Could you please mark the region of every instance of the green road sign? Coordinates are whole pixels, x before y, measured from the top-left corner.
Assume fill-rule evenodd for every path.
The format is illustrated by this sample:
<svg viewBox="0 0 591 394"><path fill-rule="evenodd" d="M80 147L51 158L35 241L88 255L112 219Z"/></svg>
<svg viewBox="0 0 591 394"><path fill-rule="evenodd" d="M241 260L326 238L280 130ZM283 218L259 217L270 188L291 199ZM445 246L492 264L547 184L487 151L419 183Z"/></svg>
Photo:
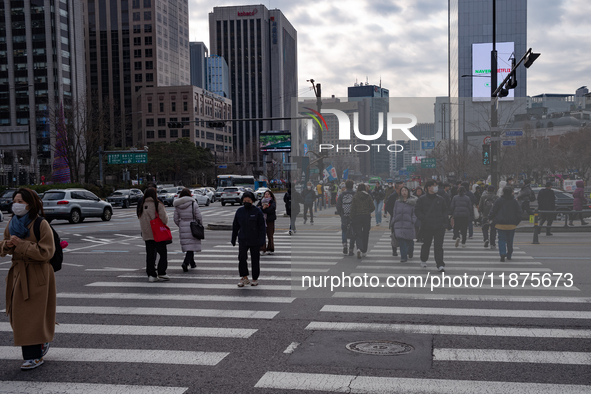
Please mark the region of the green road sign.
<svg viewBox="0 0 591 394"><path fill-rule="evenodd" d="M421 168L432 168L430 169L436 168L436 158L423 158L421 161Z"/></svg>
<svg viewBox="0 0 591 394"><path fill-rule="evenodd" d="M148 153L122 153L118 154L108 154L108 164L144 164L148 162Z"/></svg>
<svg viewBox="0 0 591 394"><path fill-rule="evenodd" d="M416 166L412 165L409 165L406 167L408 172L411 173L416 171Z"/></svg>

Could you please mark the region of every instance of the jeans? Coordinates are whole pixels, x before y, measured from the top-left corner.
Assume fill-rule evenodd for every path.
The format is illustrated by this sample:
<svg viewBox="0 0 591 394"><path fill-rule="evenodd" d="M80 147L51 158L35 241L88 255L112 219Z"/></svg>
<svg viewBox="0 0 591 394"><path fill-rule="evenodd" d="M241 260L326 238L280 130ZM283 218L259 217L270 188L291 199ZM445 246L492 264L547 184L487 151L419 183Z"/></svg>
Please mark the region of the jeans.
<svg viewBox="0 0 591 394"><path fill-rule="evenodd" d="M347 244L348 239L347 238L347 229L350 222L350 218L347 216L341 216L341 222L342 238L342 242L343 246ZM349 241L349 249L353 250L355 243L355 238L351 238Z"/></svg>
<svg viewBox="0 0 591 394"><path fill-rule="evenodd" d="M443 244L446 228L433 230L434 229L422 229L423 244L421 248L421 253L420 258L422 262L427 262L429 258L431 244L434 239L434 250L435 260L437 267L441 267L445 266L443 259Z"/></svg>
<svg viewBox="0 0 591 394"><path fill-rule="evenodd" d="M155 277L158 275L166 275L167 265L168 265L167 256L167 248L165 242L158 242L158 243L153 240L145 241L146 247L146 271L148 276ZM160 256L158 262L157 271L155 266L156 262L156 253Z"/></svg>
<svg viewBox="0 0 591 394"><path fill-rule="evenodd" d="M469 237L473 237L473 220L469 220L468 227L468 231Z"/></svg>
<svg viewBox="0 0 591 394"><path fill-rule="evenodd" d="M261 248L261 252L267 252L265 251L274 252L274 241L273 237L275 229L275 221L266 221L266 233L268 242L267 244L262 246Z"/></svg>
<svg viewBox="0 0 591 394"><path fill-rule="evenodd" d="M472 223L469 217L458 217L454 219L454 238L459 238L460 234L462 238L460 243L465 244L466 242L468 226Z"/></svg>
<svg viewBox="0 0 591 394"><path fill-rule="evenodd" d="M307 219L307 213L309 209L310 215L310 220L312 224L314 222L313 209L313 203L309 203L311 204L304 204L304 221L308 220Z"/></svg>
<svg viewBox="0 0 591 394"><path fill-rule="evenodd" d="M22 351L23 359L25 360L36 359L40 359L42 356L42 344L38 344L40 345L32 345L22 346Z"/></svg>
<svg viewBox="0 0 591 394"><path fill-rule="evenodd" d="M260 272L260 254L259 252L260 246L239 244L239 253L238 257L239 261L239 274L242 278L249 275L247 260L248 258L248 251L250 250L251 257L252 263L251 262L252 270L252 279L257 280L259 276Z"/></svg>
<svg viewBox="0 0 591 394"><path fill-rule="evenodd" d="M496 228L486 217L484 218L483 219L483 223L482 227L483 239L485 241L490 240L490 245L494 246L495 245L496 237Z"/></svg>
<svg viewBox="0 0 591 394"><path fill-rule="evenodd" d="M515 232L515 230L504 230L498 229L498 236L499 252L500 256L505 255L510 258L513 252L513 243Z"/></svg>
<svg viewBox="0 0 591 394"><path fill-rule="evenodd" d="M375 213L376 220L376 224L381 224L382 220L382 214L383 204L383 200L379 200L381 201L374 201Z"/></svg>
<svg viewBox="0 0 591 394"><path fill-rule="evenodd" d="M355 241L357 245L358 250L363 253L367 253L368 247L369 234L371 227L371 215L358 215L351 218L355 233Z"/></svg>
<svg viewBox="0 0 591 394"><path fill-rule="evenodd" d="M411 239L407 239L397 238L399 246L400 246L400 254L401 260L407 260L409 254L413 254L414 252L414 241Z"/></svg>

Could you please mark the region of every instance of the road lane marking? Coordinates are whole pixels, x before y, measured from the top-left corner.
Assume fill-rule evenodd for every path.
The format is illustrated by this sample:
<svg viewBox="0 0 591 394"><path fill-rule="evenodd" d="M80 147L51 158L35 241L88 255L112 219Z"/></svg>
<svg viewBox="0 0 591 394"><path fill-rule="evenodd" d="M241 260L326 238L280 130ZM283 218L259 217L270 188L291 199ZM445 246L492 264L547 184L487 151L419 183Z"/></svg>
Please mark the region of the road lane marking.
<svg viewBox="0 0 591 394"><path fill-rule="evenodd" d="M166 308L121 307L98 307L76 306L57 306L56 313L73 314L90 314L113 315L139 315L162 316L179 316L223 318L260 319L273 319L280 311L233 310L211 309Z"/></svg>
<svg viewBox="0 0 591 394"><path fill-rule="evenodd" d="M0 381L0 393L38 393L85 394L178 394L182 394L188 391L189 388L185 387L143 386L139 385L122 385L100 384L78 383L42 382L18 381Z"/></svg>
<svg viewBox="0 0 591 394"><path fill-rule="evenodd" d="M295 350L300 344L299 342L292 342L284 351L283 353L286 354L290 354L294 352Z"/></svg>
<svg viewBox="0 0 591 394"><path fill-rule="evenodd" d="M236 275L197 275L199 276L188 274L167 274L172 279L177 279L200 280L229 280L234 281L239 279ZM270 281L291 281L295 279L290 276L265 276L265 282ZM146 274L128 274L126 275L118 275L117 278L146 278ZM168 267L167 271L171 271L171 267ZM182 270L179 267L178 271ZM192 271L199 271L197 269Z"/></svg>
<svg viewBox="0 0 591 394"><path fill-rule="evenodd" d="M151 300L174 301L193 301L216 302L235 302L258 303L291 303L297 298L289 297L274 297L252 296L240 296L208 295L176 294L155 294L133 293L58 293L57 298L88 299L108 299L131 300Z"/></svg>
<svg viewBox="0 0 591 394"><path fill-rule="evenodd" d="M69 348L58 348L51 346L51 355L47 357L48 361L85 362L99 362L128 363L132 360L137 363L191 365L214 366L231 353L223 352L179 351L166 350L116 349ZM9 346L0 346L0 359L7 360L22 360L22 353L20 348Z"/></svg>
<svg viewBox="0 0 591 394"><path fill-rule="evenodd" d="M320 312L354 313L385 314L431 315L450 316L494 317L523 318L567 319L571 319L584 320L591 319L591 312L585 311L544 310L517 310L495 309L446 308L412 307L414 308L401 307L367 306L347 305L324 305Z"/></svg>
<svg viewBox="0 0 591 394"><path fill-rule="evenodd" d="M475 349L435 348L433 351L433 361L456 361L479 362L527 363L544 364L583 365L591 365L591 353L579 352L543 351L536 351L505 349Z"/></svg>
<svg viewBox="0 0 591 394"><path fill-rule="evenodd" d="M314 391L366 394L397 393L416 394L428 393L433 394L488 394L509 393L532 394L589 394L591 386L513 382L440 379L410 378L399 378L371 376L279 372L269 371L256 383L255 388L262 388L291 390Z"/></svg>
<svg viewBox="0 0 591 394"><path fill-rule="evenodd" d="M591 298L587 297L555 297L533 296L509 296L487 295L450 294L397 293L393 293L351 292L335 292L332 297L335 298L364 298L387 299L395 298L406 299L446 300L469 301L504 302L531 302L550 303L554 302L561 303L591 303Z"/></svg>
<svg viewBox="0 0 591 394"><path fill-rule="evenodd" d="M155 287L175 289L183 288L188 289L237 289L237 285L227 284L183 283L157 282L158 283L140 282L93 282L84 286L95 287L128 287L151 288ZM266 290L291 291L293 287L285 285L270 285L264 284L264 277L259 278L262 283L258 286L246 286L239 290L244 291L262 291Z"/></svg>

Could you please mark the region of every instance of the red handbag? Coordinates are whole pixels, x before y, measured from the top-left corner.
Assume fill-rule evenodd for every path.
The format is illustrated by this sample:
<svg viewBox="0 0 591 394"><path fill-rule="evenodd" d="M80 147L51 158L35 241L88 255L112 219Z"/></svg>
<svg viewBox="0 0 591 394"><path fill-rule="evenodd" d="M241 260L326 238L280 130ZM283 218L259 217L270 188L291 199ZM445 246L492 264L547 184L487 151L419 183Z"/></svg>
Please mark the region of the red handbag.
<svg viewBox="0 0 591 394"><path fill-rule="evenodd" d="M156 215L155 219L151 220L150 223L153 235L154 241L157 242L165 242L172 241L172 236L170 228L162 222L162 221L159 217L156 206Z"/></svg>

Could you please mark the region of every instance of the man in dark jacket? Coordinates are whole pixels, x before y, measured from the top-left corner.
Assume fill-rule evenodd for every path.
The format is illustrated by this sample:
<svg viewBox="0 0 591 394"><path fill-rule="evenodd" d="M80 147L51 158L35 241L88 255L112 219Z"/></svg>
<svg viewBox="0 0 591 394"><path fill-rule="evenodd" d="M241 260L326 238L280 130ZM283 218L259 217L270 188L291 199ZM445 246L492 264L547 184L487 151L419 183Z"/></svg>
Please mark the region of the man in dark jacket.
<svg viewBox="0 0 591 394"><path fill-rule="evenodd" d="M286 212L289 217L290 215L290 224L289 235L296 234L296 219L300 212L300 206L303 202L303 198L299 192L290 184L288 184L287 192L284 196L284 201L286 205Z"/></svg>
<svg viewBox="0 0 591 394"><path fill-rule="evenodd" d="M351 223L350 216L351 207L355 193L353 190L354 182L348 179L345 184L346 189L338 198L336 204L336 209L341 219L342 240L343 250L343 254L347 254L352 257L354 254L355 236L351 237L348 248L347 241L347 233ZM354 234L351 230L349 235Z"/></svg>
<svg viewBox="0 0 591 394"><path fill-rule="evenodd" d="M385 195L385 191L379 182L377 182L375 187L371 194L374 203L375 211L376 225L379 226L381 225L382 217L382 212Z"/></svg>
<svg viewBox="0 0 591 394"><path fill-rule="evenodd" d="M247 191L243 193L242 199L243 205L236 212L233 223L231 244L235 247L237 237L239 244L239 273L241 277L237 287L242 287L245 285L257 286L260 272L260 247L265 246L266 236L265 219L262 211L252 204L256 199L252 192ZM248 278L248 269L247 260L249 249L251 254L252 266L252 283Z"/></svg>
<svg viewBox="0 0 591 394"><path fill-rule="evenodd" d="M538 201L538 211L555 211L556 206L555 205L555 193L552 189L552 182L547 182L544 189L540 190L537 197ZM552 236L551 229L552 224L556 214L540 212L539 216L540 220L539 226L542 227L547 220L548 224L546 230L546 236Z"/></svg>
<svg viewBox="0 0 591 394"><path fill-rule="evenodd" d="M500 261L511 260L513 249L513 241L516 227L521 221L521 210L518 202L513 198L514 190L509 186L505 186L501 197L496 200L489 214L489 220L492 220L496 227L498 234Z"/></svg>
<svg viewBox="0 0 591 394"><path fill-rule="evenodd" d="M524 185L519 192L517 199L520 205L521 209L529 215L533 215L533 211L530 208L530 202L535 201L535 195L531 188L531 180L527 178L524 182Z"/></svg>
<svg viewBox="0 0 591 394"><path fill-rule="evenodd" d="M421 222L421 236L423 239L423 244L421 250L421 266L426 269L431 245L434 239L434 254L437 267L440 272L444 272L443 249L443 244L447 223L447 219L448 211L444 199L433 191L437 184L434 180L428 180L425 185L426 194L420 197L417 202L415 210L415 214Z"/></svg>
<svg viewBox="0 0 591 394"><path fill-rule="evenodd" d="M307 213L309 210L310 214L311 226L314 222L313 211L313 206L316 199L316 192L314 187L313 187L311 182L308 182L306 187L301 194L304 201L304 225L307 221Z"/></svg>
<svg viewBox="0 0 591 394"><path fill-rule="evenodd" d="M493 250L496 246L496 229L493 223L491 223L488 217L494 203L499 197L495 191L495 186L489 185L486 190L481 197L478 209L481 215L482 219L482 229L484 245L485 248L488 248L490 240L490 246Z"/></svg>
<svg viewBox="0 0 591 394"><path fill-rule="evenodd" d="M464 182L460 185L463 186L466 190L466 194L470 199L473 207L477 207L479 202L474 194L470 189L470 185L469 182ZM468 226L469 239L473 239L473 220L470 220Z"/></svg>
<svg viewBox="0 0 591 394"><path fill-rule="evenodd" d="M451 203L451 199L448 193L447 194L447 190L449 190L449 184L447 184L448 188L446 189L445 185L447 185L440 181L439 183L438 181L438 187L437 194L443 198L445 200L447 208L449 209Z"/></svg>

